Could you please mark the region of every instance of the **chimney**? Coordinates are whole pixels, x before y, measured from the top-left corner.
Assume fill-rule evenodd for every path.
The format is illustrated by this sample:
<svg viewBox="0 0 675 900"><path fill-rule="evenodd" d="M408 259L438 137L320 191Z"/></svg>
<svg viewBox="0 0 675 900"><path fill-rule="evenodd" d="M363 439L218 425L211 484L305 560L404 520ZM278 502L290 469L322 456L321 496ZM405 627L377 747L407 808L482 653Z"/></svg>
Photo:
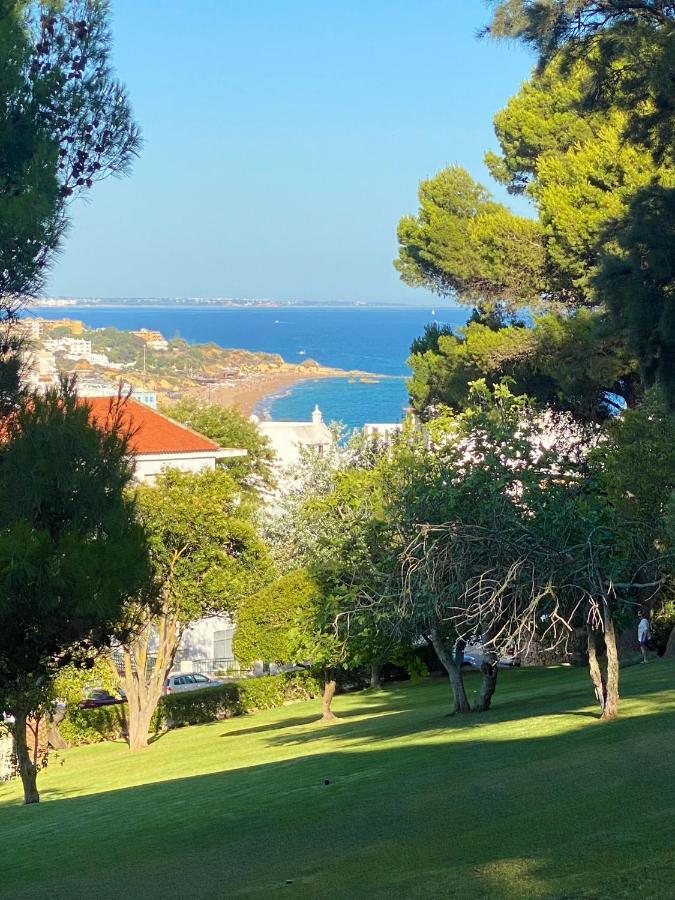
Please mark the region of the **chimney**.
<svg viewBox="0 0 675 900"><path fill-rule="evenodd" d="M316 425L323 425L323 419L322 414L317 404L314 409L312 415L312 423Z"/></svg>

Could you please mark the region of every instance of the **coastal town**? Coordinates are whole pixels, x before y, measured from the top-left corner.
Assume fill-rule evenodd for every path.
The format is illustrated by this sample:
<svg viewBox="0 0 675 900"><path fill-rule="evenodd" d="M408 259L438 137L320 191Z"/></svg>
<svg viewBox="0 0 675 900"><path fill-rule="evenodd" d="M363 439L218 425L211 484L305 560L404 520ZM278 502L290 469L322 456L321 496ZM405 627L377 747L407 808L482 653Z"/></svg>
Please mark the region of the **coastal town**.
<svg viewBox="0 0 675 900"><path fill-rule="evenodd" d="M249 416L266 397L306 379L343 377L356 381L372 382L375 376L368 372L324 366L309 358L297 363L286 362L280 354L223 348L214 343L204 344L191 343L179 337L168 338L155 329L143 328L129 332L110 327L91 329L80 320L66 317L48 319L32 313L13 326L14 332L24 343L24 380L27 387L41 391L57 386L62 376L75 376L80 394L89 397L115 396L120 391L133 393L134 398L153 407L188 397L237 409Z"/></svg>

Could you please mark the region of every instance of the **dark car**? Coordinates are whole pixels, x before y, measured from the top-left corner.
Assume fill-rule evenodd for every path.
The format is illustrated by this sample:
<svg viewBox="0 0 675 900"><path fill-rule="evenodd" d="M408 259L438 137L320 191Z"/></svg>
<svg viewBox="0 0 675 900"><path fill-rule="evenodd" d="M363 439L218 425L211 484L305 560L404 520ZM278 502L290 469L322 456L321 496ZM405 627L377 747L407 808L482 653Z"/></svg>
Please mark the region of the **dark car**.
<svg viewBox="0 0 675 900"><path fill-rule="evenodd" d="M115 696L105 689L93 689L88 692L86 697L78 704L79 708L84 709L89 709L112 705L117 705L126 702L126 698L120 690L120 696Z"/></svg>

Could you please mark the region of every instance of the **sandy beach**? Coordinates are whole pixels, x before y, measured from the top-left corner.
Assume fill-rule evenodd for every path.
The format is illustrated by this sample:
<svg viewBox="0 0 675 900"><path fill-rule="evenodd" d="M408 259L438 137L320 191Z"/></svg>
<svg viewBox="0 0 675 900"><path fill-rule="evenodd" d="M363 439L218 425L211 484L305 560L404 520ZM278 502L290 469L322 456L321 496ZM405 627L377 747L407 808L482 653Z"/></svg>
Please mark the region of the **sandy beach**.
<svg viewBox="0 0 675 900"><path fill-rule="evenodd" d="M319 366L314 370L295 369L288 371L263 373L229 386L200 387L190 390L190 394L204 401L221 405L228 408L235 408L248 417L252 415L257 405L266 398L301 381L319 378L344 377L353 377L355 373L347 372L337 369L328 369Z"/></svg>

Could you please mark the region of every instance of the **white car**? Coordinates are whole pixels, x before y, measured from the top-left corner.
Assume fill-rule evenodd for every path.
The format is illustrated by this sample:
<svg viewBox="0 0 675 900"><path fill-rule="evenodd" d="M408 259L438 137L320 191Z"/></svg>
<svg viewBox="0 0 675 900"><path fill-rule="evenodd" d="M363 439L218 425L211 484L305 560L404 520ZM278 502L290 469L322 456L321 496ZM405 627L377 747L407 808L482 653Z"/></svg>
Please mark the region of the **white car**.
<svg viewBox="0 0 675 900"><path fill-rule="evenodd" d="M187 691L216 687L220 686L224 683L222 680L214 679L199 673L177 673L169 675L164 685L163 692L166 695Z"/></svg>
<svg viewBox="0 0 675 900"><path fill-rule="evenodd" d="M481 668L485 657L485 651L483 645L479 643L470 643L465 646L463 656L463 661L462 665L477 668ZM515 653L508 651L501 655L497 662L498 668L503 668L516 667L521 665L520 657Z"/></svg>

